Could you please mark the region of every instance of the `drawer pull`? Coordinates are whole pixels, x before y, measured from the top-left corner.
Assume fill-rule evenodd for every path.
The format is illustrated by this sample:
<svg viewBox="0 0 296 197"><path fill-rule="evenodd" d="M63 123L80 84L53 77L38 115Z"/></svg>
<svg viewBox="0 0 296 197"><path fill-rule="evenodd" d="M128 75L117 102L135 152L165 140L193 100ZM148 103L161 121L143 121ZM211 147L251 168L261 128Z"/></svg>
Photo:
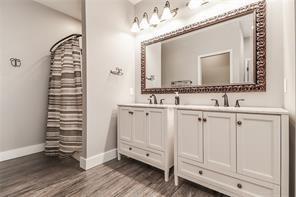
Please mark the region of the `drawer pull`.
<svg viewBox="0 0 296 197"><path fill-rule="evenodd" d="M131 146L130 148L129 146L129 150L132 150Z"/></svg>
<svg viewBox="0 0 296 197"><path fill-rule="evenodd" d="M241 126L242 125L242 121L238 121L237 124L237 125Z"/></svg>
<svg viewBox="0 0 296 197"><path fill-rule="evenodd" d="M237 186L240 190L242 187L242 185L241 184L237 184Z"/></svg>
<svg viewBox="0 0 296 197"><path fill-rule="evenodd" d="M133 112L129 111L129 114L133 115Z"/></svg>
<svg viewBox="0 0 296 197"><path fill-rule="evenodd" d="M148 114L150 113L146 113L146 116L150 115Z"/></svg>
<svg viewBox="0 0 296 197"><path fill-rule="evenodd" d="M146 156L149 157L150 155L151 154L147 153Z"/></svg>
<svg viewBox="0 0 296 197"><path fill-rule="evenodd" d="M203 175L203 171L201 169L199 172L200 175Z"/></svg>

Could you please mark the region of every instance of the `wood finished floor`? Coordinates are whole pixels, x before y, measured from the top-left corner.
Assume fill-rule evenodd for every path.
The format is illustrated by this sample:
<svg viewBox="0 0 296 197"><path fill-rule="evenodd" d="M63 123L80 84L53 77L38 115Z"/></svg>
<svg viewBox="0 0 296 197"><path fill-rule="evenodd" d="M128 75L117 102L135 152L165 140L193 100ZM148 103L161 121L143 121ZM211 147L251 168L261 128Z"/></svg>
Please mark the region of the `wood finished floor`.
<svg viewBox="0 0 296 197"><path fill-rule="evenodd" d="M162 171L140 162L123 157L121 161L114 160L86 171L81 170L77 161L73 159L66 159L50 158L43 155L43 153L36 154L4 162L0 162L0 196L17 196L40 197L44 196L48 197L55 196L72 196L76 197L96 196L101 197L117 196L140 197L145 196L154 197L158 196L179 197L221 197L221 194L185 180L181 180L178 187L174 186L173 174L171 173L169 182L165 183Z"/></svg>

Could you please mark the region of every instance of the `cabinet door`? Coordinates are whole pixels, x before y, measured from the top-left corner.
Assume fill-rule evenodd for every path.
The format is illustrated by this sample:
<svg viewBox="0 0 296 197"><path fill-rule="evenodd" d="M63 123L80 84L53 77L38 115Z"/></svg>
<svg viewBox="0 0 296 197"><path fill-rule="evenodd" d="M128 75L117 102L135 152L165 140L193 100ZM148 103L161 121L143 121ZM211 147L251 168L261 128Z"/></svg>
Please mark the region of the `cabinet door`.
<svg viewBox="0 0 296 197"><path fill-rule="evenodd" d="M146 113L144 108L133 108L133 120L132 137L132 142L136 145L140 146L141 147L145 147L146 145Z"/></svg>
<svg viewBox="0 0 296 197"><path fill-rule="evenodd" d="M275 115L260 115L242 114L238 114L237 117L238 124L237 129L237 151L238 173L248 176L279 184L280 182L280 117Z"/></svg>
<svg viewBox="0 0 296 197"><path fill-rule="evenodd" d="M202 112L195 111L179 110L178 111L178 129L177 133L178 149L178 156L179 156L200 162L203 162L203 131L201 119L202 119Z"/></svg>
<svg viewBox="0 0 296 197"><path fill-rule="evenodd" d="M214 170L236 172L236 115L231 113L222 113L206 112L203 113L204 123L204 139L205 139L204 143L205 155L204 154L205 160L205 164L210 168Z"/></svg>
<svg viewBox="0 0 296 197"><path fill-rule="evenodd" d="M132 119L133 113L131 109L130 108L120 107L119 110L119 117L118 122L119 120L118 128L119 138L122 140L128 141L130 142L132 138Z"/></svg>
<svg viewBox="0 0 296 197"><path fill-rule="evenodd" d="M152 109L152 108L147 110L147 144L150 148L158 150L163 150L164 148L164 134L165 114L163 109Z"/></svg>

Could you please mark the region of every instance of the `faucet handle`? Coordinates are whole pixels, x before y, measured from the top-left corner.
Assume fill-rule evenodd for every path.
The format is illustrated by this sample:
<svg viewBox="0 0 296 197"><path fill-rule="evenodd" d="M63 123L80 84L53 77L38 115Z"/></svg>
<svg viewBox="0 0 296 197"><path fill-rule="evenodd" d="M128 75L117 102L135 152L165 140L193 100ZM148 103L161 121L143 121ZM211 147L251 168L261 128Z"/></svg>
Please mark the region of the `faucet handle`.
<svg viewBox="0 0 296 197"><path fill-rule="evenodd" d="M236 102L235 107L240 107L240 101L245 101L245 99L237 99Z"/></svg>
<svg viewBox="0 0 296 197"><path fill-rule="evenodd" d="M215 106L218 107L219 107L219 103L218 99L211 99L211 101L215 101Z"/></svg>
<svg viewBox="0 0 296 197"><path fill-rule="evenodd" d="M152 98L148 98L147 100L149 101L149 104L154 104L152 102Z"/></svg>
<svg viewBox="0 0 296 197"><path fill-rule="evenodd" d="M166 99L160 99L160 104L163 104L163 101Z"/></svg>

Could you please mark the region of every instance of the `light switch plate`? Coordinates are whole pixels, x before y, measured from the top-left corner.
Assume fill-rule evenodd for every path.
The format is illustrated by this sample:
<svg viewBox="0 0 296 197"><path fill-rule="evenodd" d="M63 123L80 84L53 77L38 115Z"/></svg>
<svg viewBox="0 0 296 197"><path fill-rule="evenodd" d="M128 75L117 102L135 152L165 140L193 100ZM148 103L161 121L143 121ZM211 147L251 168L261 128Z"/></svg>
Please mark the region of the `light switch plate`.
<svg viewBox="0 0 296 197"><path fill-rule="evenodd" d="M134 94L134 88L130 88L130 95L133 96Z"/></svg>

